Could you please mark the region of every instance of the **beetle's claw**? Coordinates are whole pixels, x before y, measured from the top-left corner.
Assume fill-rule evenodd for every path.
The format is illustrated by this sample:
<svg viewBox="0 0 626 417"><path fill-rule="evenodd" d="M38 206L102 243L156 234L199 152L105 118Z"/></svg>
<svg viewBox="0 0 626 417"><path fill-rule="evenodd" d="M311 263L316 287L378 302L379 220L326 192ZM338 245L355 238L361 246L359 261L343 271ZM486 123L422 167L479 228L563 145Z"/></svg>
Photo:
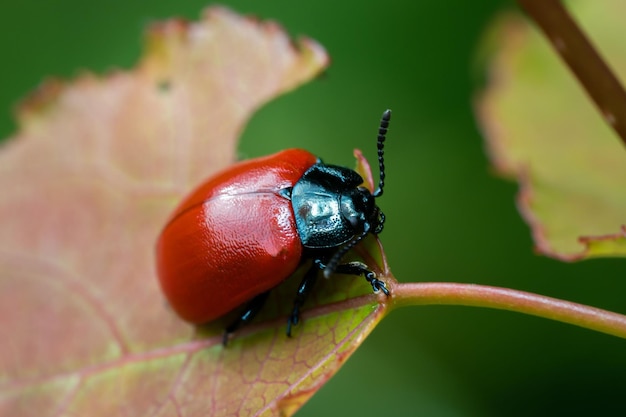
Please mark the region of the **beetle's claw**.
<svg viewBox="0 0 626 417"><path fill-rule="evenodd" d="M372 286L374 292L382 291L387 297L391 294L387 288L385 282L377 278L376 277L374 273L372 272L366 276L366 278L370 283Z"/></svg>
<svg viewBox="0 0 626 417"><path fill-rule="evenodd" d="M377 285L379 290L380 290L387 296L391 295L390 294L390 292L387 288L386 285L383 281L379 280L377 280Z"/></svg>

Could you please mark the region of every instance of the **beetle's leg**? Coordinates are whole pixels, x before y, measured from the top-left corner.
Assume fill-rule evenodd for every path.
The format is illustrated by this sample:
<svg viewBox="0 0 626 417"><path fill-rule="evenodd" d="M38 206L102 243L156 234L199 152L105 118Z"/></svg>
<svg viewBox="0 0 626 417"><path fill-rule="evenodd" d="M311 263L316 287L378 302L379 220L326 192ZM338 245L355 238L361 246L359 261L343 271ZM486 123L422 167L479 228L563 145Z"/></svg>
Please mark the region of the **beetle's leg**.
<svg viewBox="0 0 626 417"><path fill-rule="evenodd" d="M376 292L381 291L389 297L390 293L383 281L377 278L375 273L368 268L364 263L360 262L351 262L347 263L338 265L335 269L335 273L364 276L366 280L370 283L375 293Z"/></svg>
<svg viewBox="0 0 626 417"><path fill-rule="evenodd" d="M291 337L291 330L293 326L298 324L300 315L300 309L314 286L317 278L320 267L318 263L314 262L313 264L305 274L298 288L294 302L292 311L288 319L286 332L287 336Z"/></svg>
<svg viewBox="0 0 626 417"><path fill-rule="evenodd" d="M251 300L247 303L245 308L241 315L228 326L226 328L223 337L223 345L226 346L228 341L229 335L233 333L238 329L252 320L262 308L266 301L268 297L270 291L267 291L256 296Z"/></svg>

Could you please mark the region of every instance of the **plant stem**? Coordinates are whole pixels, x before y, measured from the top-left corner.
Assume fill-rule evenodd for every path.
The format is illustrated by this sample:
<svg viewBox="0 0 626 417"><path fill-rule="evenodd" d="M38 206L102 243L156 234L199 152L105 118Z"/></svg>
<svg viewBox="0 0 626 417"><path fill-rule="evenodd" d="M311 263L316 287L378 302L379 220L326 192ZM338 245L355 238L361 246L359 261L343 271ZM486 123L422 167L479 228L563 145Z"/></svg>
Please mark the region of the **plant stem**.
<svg viewBox="0 0 626 417"><path fill-rule="evenodd" d="M593 307L526 292L509 289L479 285L455 283L403 283L394 285L392 290L394 303L393 308L410 305L426 305L430 304L461 305L493 308L518 312L550 319L617 336L626 339L626 316Z"/></svg>
<svg viewBox="0 0 626 417"><path fill-rule="evenodd" d="M607 64L602 58L559 0L517 0L520 5L542 30L557 52L566 63L598 107L604 118L617 133L626 146L626 92Z"/></svg>

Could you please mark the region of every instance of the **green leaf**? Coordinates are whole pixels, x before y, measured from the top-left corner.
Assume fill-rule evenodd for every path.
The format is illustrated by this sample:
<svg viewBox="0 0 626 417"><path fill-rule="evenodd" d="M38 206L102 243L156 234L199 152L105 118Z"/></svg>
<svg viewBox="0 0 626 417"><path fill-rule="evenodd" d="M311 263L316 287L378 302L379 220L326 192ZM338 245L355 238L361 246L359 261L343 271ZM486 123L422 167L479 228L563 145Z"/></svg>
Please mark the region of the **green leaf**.
<svg viewBox="0 0 626 417"><path fill-rule="evenodd" d="M531 228L537 251L543 254L565 260L572 260L598 256L626 256L623 227L626 222L626 149L544 37L528 22L518 16L508 15L499 20L488 37L488 43L493 55L489 64L489 80L478 104L478 116L483 128L491 161L500 174L520 181L519 209ZM568 8L572 10L619 77L626 81L626 53L623 47L623 25L619 18L626 12L626 3L614 2L570 2Z"/></svg>

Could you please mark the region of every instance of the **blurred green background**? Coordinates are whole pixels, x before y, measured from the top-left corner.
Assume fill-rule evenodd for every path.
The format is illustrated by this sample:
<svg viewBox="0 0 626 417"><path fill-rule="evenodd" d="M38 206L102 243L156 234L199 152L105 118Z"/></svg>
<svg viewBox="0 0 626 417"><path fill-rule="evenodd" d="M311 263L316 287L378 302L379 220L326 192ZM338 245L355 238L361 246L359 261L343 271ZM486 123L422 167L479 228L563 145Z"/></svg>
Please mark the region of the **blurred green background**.
<svg viewBox="0 0 626 417"><path fill-rule="evenodd" d="M352 149L358 146L373 159L375 131L382 110L390 107L394 112L387 148L387 188L381 205L388 218L382 238L395 275L401 281L460 281L502 286L544 294L625 313L626 269L622 260L598 260L568 265L533 255L529 231L514 208L515 185L492 176L472 113L472 100L482 76L474 64L474 51L486 26L499 11L515 8L513 0L347 2L320 0L314 2L274 1L256 2L239 0L221 2L237 11L279 21L293 36L304 34L321 42L332 56L332 66L323 77L267 105L254 116L243 135L240 151L245 158L295 146L309 149L329 162L353 166ZM463 307L432 306L403 309L387 317L342 369L301 411L298 416L341 415L378 416L481 416L626 415L626 341L559 323L512 313ZM11 116L12 106L48 75L70 78L83 68L98 71L132 66L140 54L142 29L151 21L176 16L195 19L208 3L199 0L181 1L88 2L75 0L27 1L0 4L2 64L0 68L0 137L10 136L16 128Z"/></svg>

